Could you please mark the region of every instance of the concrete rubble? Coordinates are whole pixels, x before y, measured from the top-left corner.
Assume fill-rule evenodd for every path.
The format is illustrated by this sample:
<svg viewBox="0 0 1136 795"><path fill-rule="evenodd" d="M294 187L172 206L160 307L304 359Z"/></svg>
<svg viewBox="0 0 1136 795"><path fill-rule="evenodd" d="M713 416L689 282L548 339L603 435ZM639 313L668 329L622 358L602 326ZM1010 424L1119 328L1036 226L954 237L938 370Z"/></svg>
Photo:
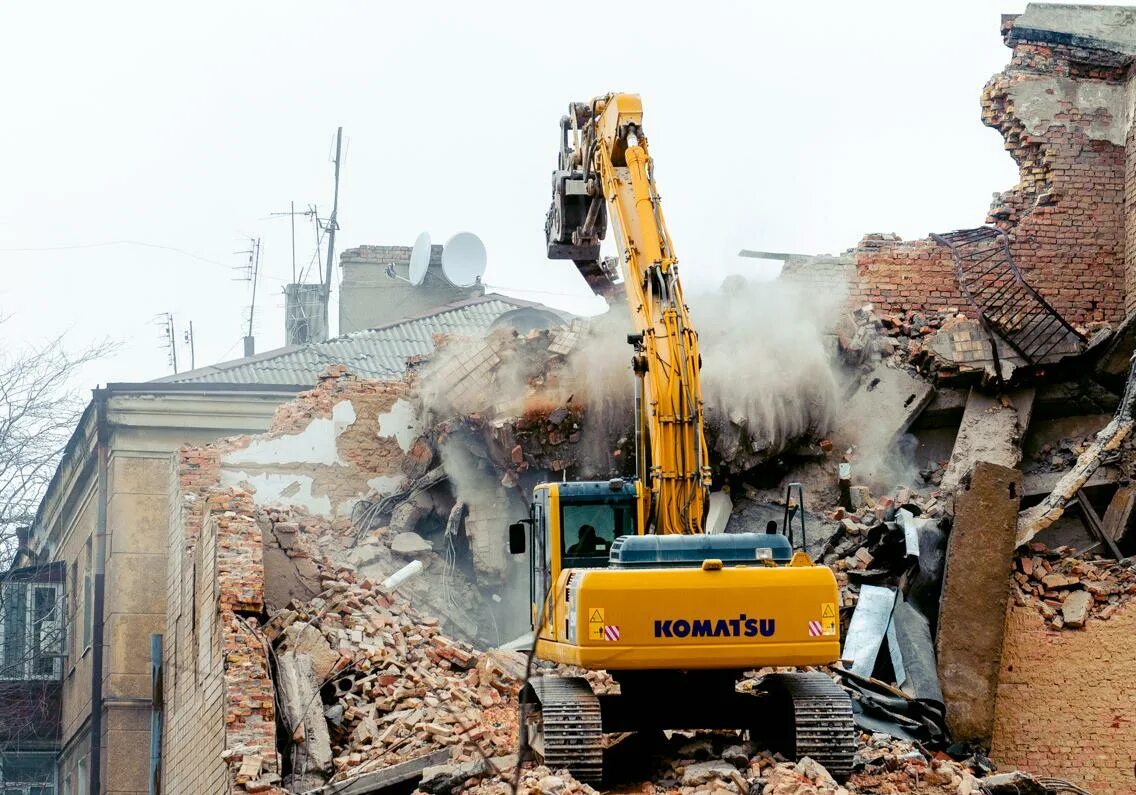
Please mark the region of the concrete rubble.
<svg viewBox="0 0 1136 795"><path fill-rule="evenodd" d="M909 743L880 734L862 735L855 773L845 785L838 784L818 762L806 757L794 763L749 746L726 734L708 734L695 737L677 733L656 747L642 749L635 770L618 782L617 792L664 793L760 793L764 795L851 795L855 793L920 793L940 795L979 795L1000 784L989 761L978 754L960 763L941 753L928 753ZM465 770L476 773L460 783L451 778L445 780L449 787L439 787L440 775L423 782L423 790L436 794L461 791L483 795L505 795L514 791L547 795L597 792L592 787L578 782L565 772L531 765L492 772L481 766ZM1032 784L1045 791L1032 776L1016 772L1014 779L1020 787Z"/></svg>
<svg viewBox="0 0 1136 795"><path fill-rule="evenodd" d="M452 749L451 761L469 761L490 750L495 755L513 751L516 737L517 692L524 670L523 656L504 652L479 653L467 644L444 636L438 619L421 615L403 594L389 590L349 568L322 563L322 592L306 602L293 602L270 618L261 630L276 652L279 693L292 742L285 748L294 771L304 767L305 775L291 785L298 792L316 785L350 779L442 749ZM298 667L300 679L314 683L306 688L291 685ZM311 773L326 773L318 782Z"/></svg>

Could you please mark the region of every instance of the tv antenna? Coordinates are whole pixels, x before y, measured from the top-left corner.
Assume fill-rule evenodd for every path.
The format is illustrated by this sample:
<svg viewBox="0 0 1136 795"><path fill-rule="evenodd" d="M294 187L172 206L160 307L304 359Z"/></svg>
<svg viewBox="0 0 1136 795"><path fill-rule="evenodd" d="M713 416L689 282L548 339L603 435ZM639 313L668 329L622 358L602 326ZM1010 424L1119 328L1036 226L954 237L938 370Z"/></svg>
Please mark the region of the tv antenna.
<svg viewBox="0 0 1136 795"><path fill-rule="evenodd" d="M253 332L254 324L256 294L259 272L259 262L261 251L261 238L250 238L250 249L234 252L247 255L248 259L246 264L235 269L243 272L243 276L239 280L250 281L252 286L252 293L248 316L247 334L244 338L244 356L252 356L255 352L255 341Z"/></svg>
<svg viewBox="0 0 1136 795"><path fill-rule="evenodd" d="M163 329L161 336L161 347L167 349L167 363L172 366L174 374L178 374L176 335L174 317L172 313L165 313L154 316L154 322L161 325Z"/></svg>

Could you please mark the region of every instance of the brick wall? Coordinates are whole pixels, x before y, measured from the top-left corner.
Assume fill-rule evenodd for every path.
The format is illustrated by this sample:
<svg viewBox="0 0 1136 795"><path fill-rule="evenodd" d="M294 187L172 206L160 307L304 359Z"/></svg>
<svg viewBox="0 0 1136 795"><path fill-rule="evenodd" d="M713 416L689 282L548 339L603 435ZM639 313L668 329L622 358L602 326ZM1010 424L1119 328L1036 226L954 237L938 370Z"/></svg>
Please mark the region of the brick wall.
<svg viewBox="0 0 1136 795"><path fill-rule="evenodd" d="M1132 662L1136 657L1136 603L1129 603L1106 621L1091 619L1083 630L1049 630L1035 606L1011 604L1007 614L996 706L992 757L998 764L1063 778L1100 795L1136 792L1136 691L1132 677Z"/></svg>
<svg viewBox="0 0 1136 795"><path fill-rule="evenodd" d="M1136 123L1129 128L1126 146L1125 183L1125 225L1126 233L1125 256L1125 282L1126 310L1130 312L1136 309ZM1129 72L1128 83L1129 87L1136 87L1136 63Z"/></svg>
<svg viewBox="0 0 1136 795"><path fill-rule="evenodd" d="M1028 280L1063 314L1078 322L1121 319L1124 308L1124 181L1125 151L1119 131L1122 107L1110 105L1124 76L1098 60L1112 61L1110 54L1061 46L1016 42L1010 65L988 83L982 94L982 122L1000 131L1020 171L1019 185L995 198L988 220L1011 233L1011 247L1016 261Z"/></svg>
<svg viewBox="0 0 1136 795"><path fill-rule="evenodd" d="M1126 84L1133 78L1117 53L1029 41L1009 28L1005 39L1013 51L1009 65L988 82L981 95L982 122L1000 132L1019 169L1019 183L996 197L984 221L976 214L975 223L995 224L1008 233L1014 259L1027 281L1072 323L1121 320L1127 308L1136 308L1136 152L1130 130L1125 148ZM929 239L902 241L892 235L869 235L845 255L856 264L848 286L852 304L872 303L886 312L956 306L969 314L975 314L959 290L951 256ZM807 263L799 267L785 267L786 276L799 280L820 265Z"/></svg>
<svg viewBox="0 0 1136 795"><path fill-rule="evenodd" d="M203 502L194 516L193 545L188 547L182 541L184 532L173 529L176 522L171 522L170 583L167 593L168 620L163 652L164 660L165 731L163 739L163 792L222 792L226 790L228 773L221 755L225 748L224 695L220 634L215 617L216 605L213 588L213 534L208 527L201 544L197 543L205 507Z"/></svg>
<svg viewBox="0 0 1136 795"><path fill-rule="evenodd" d="M903 241L893 235L872 234L865 237L853 252L857 278L850 286L850 298L854 305L869 303L885 311L914 310L938 310L947 307L955 307L963 311L969 311L969 305L960 293L952 259L947 251L930 240Z"/></svg>
<svg viewBox="0 0 1136 795"><path fill-rule="evenodd" d="M167 629L164 653L166 716L163 770L165 792L243 792L250 777L266 784L279 770L273 685L265 642L257 626L265 613L264 547L255 493L240 487L226 488L221 486L229 453L304 433L315 420L332 418L337 403L350 400L356 418L345 428L327 431L340 463L279 463L284 452L269 453L264 466L313 478L314 488L337 505L366 494L375 476L400 480L406 457L394 435L405 427L382 428L382 417L409 393L408 382L362 381L338 365L329 369L317 386L278 408L269 434L222 439L207 446L180 449L171 486L167 579ZM259 773L240 775L243 763L259 758ZM238 467L251 477L259 468L244 462Z"/></svg>
<svg viewBox="0 0 1136 795"><path fill-rule="evenodd" d="M275 739L274 695L264 640L257 629L258 617L263 611L263 547L251 497L240 492L216 489L203 493L180 492L182 506L171 525L169 573L167 637L164 651L166 715L163 770L165 792L241 792L247 779L278 772ZM179 479L193 481L202 461L195 450L183 450L180 459ZM255 757L261 759L257 775L238 776L243 761Z"/></svg>

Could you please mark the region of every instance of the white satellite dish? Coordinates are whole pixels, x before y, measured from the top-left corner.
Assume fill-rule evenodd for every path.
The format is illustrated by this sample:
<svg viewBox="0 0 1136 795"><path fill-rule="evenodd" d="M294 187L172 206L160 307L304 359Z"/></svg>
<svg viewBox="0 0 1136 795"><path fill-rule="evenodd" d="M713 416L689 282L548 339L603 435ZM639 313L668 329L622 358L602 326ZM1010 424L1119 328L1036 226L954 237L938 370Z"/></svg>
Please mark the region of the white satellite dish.
<svg viewBox="0 0 1136 795"><path fill-rule="evenodd" d="M442 270L447 280L456 287L470 287L477 283L486 270L487 256L484 244L477 235L467 232L460 232L451 237L444 246L442 257Z"/></svg>
<svg viewBox="0 0 1136 795"><path fill-rule="evenodd" d="M412 250L409 263L409 280L411 284L417 286L423 284L431 258L431 239L428 232L423 232L417 237Z"/></svg>

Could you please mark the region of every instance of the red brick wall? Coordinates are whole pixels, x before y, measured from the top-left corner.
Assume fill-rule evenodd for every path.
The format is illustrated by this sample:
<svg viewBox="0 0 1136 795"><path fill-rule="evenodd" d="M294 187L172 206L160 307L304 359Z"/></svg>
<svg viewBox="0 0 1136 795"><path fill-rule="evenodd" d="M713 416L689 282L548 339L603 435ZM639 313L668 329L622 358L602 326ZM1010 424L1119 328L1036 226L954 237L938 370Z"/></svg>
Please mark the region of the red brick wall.
<svg viewBox="0 0 1136 795"><path fill-rule="evenodd" d="M1136 792L1136 603L1129 603L1106 621L1091 618L1083 630L1049 630L1035 607L1011 604L1007 613L1000 675L996 703L992 758L1000 765L1066 779L1098 795Z"/></svg>
<svg viewBox="0 0 1136 795"><path fill-rule="evenodd" d="M1010 65L989 82L982 93L982 122L1000 131L1020 171L1020 183L996 198L985 221L1009 232L1012 255L1027 281L1071 322L1118 321L1124 317L1126 293L1131 307L1136 305L1136 289L1126 290L1126 278L1136 288L1136 156L1128 156L1126 185L1125 148L1101 139L1100 130L1123 123L1103 107L1074 107L1073 102L1051 99L1057 110L1047 129L1029 131L1014 106L1014 88L1029 81L1059 79L1118 84L1125 77L1116 67L1096 64L1093 59L1109 60L1108 54L1038 44L1016 43ZM868 235L853 252L858 282L851 285L851 300L857 303L871 302L886 311L954 306L973 313L959 291L950 255L928 239L903 242L891 236ZM1126 212L1128 220L1127 275L1125 264Z"/></svg>
<svg viewBox="0 0 1136 795"><path fill-rule="evenodd" d="M1028 281L1071 321L1084 322L1095 320L1119 320L1124 314L1124 147L1089 137L1089 127L1123 123L1101 107L1078 108L1070 101L1059 101L1054 121L1042 134L1031 134L1012 105L1015 85L1043 77L1085 80L1116 80L1114 70L1089 66L1078 60L1092 55L1055 45L1016 44L1010 66L990 80L982 94L982 122L1000 131L1020 171L1020 184L996 198L988 219L1011 234L1011 248L1016 262Z"/></svg>
<svg viewBox="0 0 1136 795"><path fill-rule="evenodd" d="M1129 128L1126 146L1125 184L1125 221L1126 235L1125 258L1125 282L1126 310L1130 312L1136 309L1136 123ZM1134 65L1129 76L1129 81L1136 81L1136 65Z"/></svg>
<svg viewBox="0 0 1136 795"><path fill-rule="evenodd" d="M969 305L959 290L954 264L947 250L928 240L902 241L893 236L867 235L853 252L858 280L851 285L850 296L854 304L871 303L884 311L913 310L934 310L950 306L969 313Z"/></svg>

